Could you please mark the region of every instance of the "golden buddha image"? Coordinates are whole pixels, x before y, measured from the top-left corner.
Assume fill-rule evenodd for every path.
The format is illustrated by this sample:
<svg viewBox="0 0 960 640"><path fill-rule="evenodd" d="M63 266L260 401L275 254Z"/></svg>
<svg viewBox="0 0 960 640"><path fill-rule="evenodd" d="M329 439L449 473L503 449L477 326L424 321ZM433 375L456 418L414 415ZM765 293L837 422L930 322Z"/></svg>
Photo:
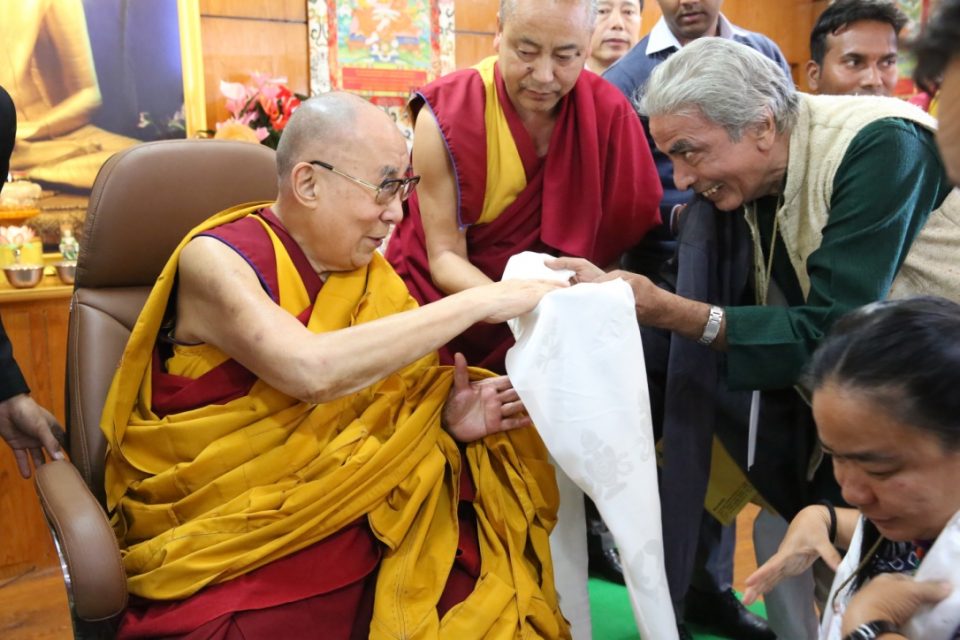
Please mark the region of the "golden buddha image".
<svg viewBox="0 0 960 640"><path fill-rule="evenodd" d="M102 103L83 6L81 0L19 0L0 4L0 40L5 44L1 56L7 59L0 66L0 82L14 97L18 118L17 141L11 161L11 171L21 172L27 178L44 184L83 189L90 189L100 167L113 153L137 143L136 139L109 132L91 124L91 116Z"/></svg>

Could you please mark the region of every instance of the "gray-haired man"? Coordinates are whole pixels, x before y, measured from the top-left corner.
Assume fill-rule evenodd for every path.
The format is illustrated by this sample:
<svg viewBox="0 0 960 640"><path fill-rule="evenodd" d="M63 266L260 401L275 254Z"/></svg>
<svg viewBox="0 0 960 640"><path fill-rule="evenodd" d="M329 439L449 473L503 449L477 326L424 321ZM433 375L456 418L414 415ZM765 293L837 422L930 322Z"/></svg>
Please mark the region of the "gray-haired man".
<svg viewBox="0 0 960 640"><path fill-rule="evenodd" d="M666 372L664 514L666 552L690 564L709 469L711 437L716 433L769 505L788 519L802 506L837 491L827 468L815 464L819 455L809 409L793 389L811 352L836 318L852 308L887 297L927 293L958 299L960 277L950 267L960 236L960 196L952 193L933 140L933 121L912 106L888 98L799 95L774 62L746 46L712 37L690 43L654 71L642 102L656 146L671 158L678 188L692 188L699 196L682 219L676 294L657 287L646 277L624 272L604 273L583 261L559 260L556 266L575 267L581 280L623 277L634 287L640 324L670 332ZM756 463L748 468L748 420L751 403L758 409ZM751 402L750 390L759 390L759 402Z"/></svg>

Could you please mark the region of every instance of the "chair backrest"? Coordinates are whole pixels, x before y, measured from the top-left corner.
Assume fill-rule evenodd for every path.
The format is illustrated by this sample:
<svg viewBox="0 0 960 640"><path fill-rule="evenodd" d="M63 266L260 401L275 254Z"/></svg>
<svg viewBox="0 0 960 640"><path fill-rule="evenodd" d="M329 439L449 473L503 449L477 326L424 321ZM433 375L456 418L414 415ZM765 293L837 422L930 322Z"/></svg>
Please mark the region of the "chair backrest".
<svg viewBox="0 0 960 640"><path fill-rule="evenodd" d="M96 497L103 503L103 474L106 443L98 425L109 386L131 331L154 282L178 243L190 229L214 213L241 203L275 199L277 192L275 153L267 147L243 142L211 140L172 140L137 145L113 156L101 169L91 192L70 311L67 363L68 426L71 458Z"/></svg>

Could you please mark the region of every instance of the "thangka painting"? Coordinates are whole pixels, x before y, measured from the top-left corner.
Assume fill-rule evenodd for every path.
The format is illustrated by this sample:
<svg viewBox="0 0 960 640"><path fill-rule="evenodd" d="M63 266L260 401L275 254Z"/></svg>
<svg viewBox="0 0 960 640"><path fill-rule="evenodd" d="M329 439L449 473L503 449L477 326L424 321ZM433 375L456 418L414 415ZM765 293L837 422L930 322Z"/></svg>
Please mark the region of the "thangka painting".
<svg viewBox="0 0 960 640"><path fill-rule="evenodd" d="M410 141L412 130L406 116L404 105L414 90L455 68L454 39L454 0L308 0L308 15L310 58L310 92L314 95L332 90L345 90L364 96L388 111Z"/></svg>
<svg viewBox="0 0 960 640"><path fill-rule="evenodd" d="M919 33L926 21L932 6L935 3L930 0L898 0L899 7L908 17L910 22L902 35L902 41ZM894 91L895 95L908 97L918 93L912 79L915 62L914 57L901 48L898 63L899 80Z"/></svg>

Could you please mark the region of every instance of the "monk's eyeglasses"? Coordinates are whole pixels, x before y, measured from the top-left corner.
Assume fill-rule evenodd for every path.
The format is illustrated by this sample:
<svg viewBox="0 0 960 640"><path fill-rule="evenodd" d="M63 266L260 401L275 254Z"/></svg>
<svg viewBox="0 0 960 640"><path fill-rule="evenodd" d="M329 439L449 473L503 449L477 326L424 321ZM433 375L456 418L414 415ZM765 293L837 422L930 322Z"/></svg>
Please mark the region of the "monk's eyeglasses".
<svg viewBox="0 0 960 640"><path fill-rule="evenodd" d="M375 200L378 205L385 206L391 202L393 198L399 195L401 201L406 201L420 180L420 176L413 176L402 178L396 178L386 179L378 185L374 184L348 174L337 169L328 163L320 161L308 161L313 165L319 166L375 192Z"/></svg>

